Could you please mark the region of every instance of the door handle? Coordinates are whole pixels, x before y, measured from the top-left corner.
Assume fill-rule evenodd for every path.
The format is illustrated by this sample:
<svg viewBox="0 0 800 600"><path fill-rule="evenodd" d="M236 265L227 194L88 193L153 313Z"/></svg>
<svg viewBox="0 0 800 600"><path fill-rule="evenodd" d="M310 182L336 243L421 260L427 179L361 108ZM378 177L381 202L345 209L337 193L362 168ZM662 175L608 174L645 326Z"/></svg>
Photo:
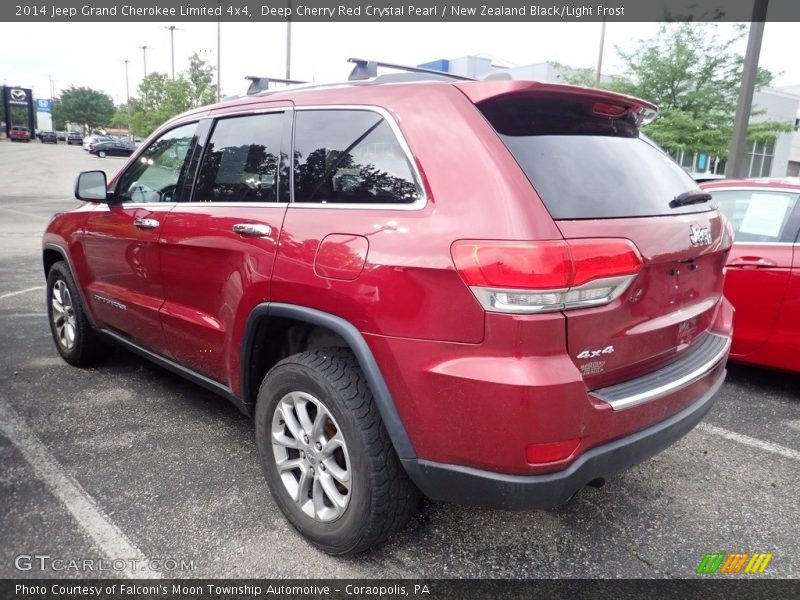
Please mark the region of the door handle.
<svg viewBox="0 0 800 600"><path fill-rule="evenodd" d="M233 232L242 235L254 237L268 237L271 233L271 226L263 224L241 223L233 224Z"/></svg>
<svg viewBox="0 0 800 600"><path fill-rule="evenodd" d="M768 268L777 266L776 262L762 257L750 256L742 256L733 260L727 265L728 267L749 268Z"/></svg>
<svg viewBox="0 0 800 600"><path fill-rule="evenodd" d="M134 226L141 229L154 229L158 227L160 223L157 220L148 218L136 218L133 222Z"/></svg>

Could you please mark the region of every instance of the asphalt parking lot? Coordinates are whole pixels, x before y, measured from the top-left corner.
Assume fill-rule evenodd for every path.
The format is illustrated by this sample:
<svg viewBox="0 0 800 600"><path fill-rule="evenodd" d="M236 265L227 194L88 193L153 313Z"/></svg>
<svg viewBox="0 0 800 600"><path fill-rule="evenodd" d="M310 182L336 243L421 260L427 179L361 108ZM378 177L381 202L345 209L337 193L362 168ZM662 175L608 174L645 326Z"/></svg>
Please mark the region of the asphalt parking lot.
<svg viewBox="0 0 800 600"><path fill-rule="evenodd" d="M734 365L706 423L664 453L608 482L603 489L583 489L571 503L555 511L502 512L427 502L408 528L381 547L353 559L330 558L307 544L284 520L262 479L251 423L226 401L125 351L114 351L103 366L82 370L62 363L51 341L45 310L39 238L52 213L77 205L71 197L74 176L79 170L103 168L110 174L121 167L125 159L92 157L78 146L0 142L0 506L0 578L78 576L83 573L55 570L50 560L157 559L154 575L182 577L498 577L509 578L558 577L691 577L706 552L767 552L775 555L762 577L800 577L800 540L797 523L800 510L800 376ZM51 556L42 571L40 561L21 571L19 556ZM85 572L85 576L120 575L115 572Z"/></svg>

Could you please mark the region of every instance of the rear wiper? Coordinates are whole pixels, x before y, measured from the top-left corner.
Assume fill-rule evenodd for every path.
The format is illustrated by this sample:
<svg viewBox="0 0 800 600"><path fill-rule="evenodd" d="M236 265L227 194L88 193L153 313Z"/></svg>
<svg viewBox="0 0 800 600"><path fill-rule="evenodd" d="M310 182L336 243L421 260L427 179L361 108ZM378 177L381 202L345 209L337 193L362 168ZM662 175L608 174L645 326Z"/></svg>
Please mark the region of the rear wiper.
<svg viewBox="0 0 800 600"><path fill-rule="evenodd" d="M669 204L670 208L676 208L682 206L710 201L712 199L712 195L706 192L699 190L691 190L680 194L671 200Z"/></svg>

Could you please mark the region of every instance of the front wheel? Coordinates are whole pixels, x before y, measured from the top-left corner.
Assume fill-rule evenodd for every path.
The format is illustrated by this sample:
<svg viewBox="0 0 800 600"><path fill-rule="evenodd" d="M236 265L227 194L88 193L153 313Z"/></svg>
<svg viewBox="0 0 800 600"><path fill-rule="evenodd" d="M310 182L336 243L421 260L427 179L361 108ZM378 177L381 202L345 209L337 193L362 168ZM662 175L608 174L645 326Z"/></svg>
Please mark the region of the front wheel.
<svg viewBox="0 0 800 600"><path fill-rule="evenodd" d="M106 156L106 152L102 150L101 149L98 153L98 156L101 158L105 158Z"/></svg>
<svg viewBox="0 0 800 600"><path fill-rule="evenodd" d="M382 542L405 524L419 503L420 495L401 465L377 410L368 386L354 356L349 350L333 348L294 355L278 363L265 377L258 394L255 422L258 446L266 478L277 504L287 519L300 533L325 552L338 555L355 554Z"/></svg>
<svg viewBox="0 0 800 600"><path fill-rule="evenodd" d="M66 362L75 366L85 366L97 361L105 348L104 344L98 339L89 322L74 280L68 266L62 260L52 265L47 278L47 309L51 331L58 352Z"/></svg>

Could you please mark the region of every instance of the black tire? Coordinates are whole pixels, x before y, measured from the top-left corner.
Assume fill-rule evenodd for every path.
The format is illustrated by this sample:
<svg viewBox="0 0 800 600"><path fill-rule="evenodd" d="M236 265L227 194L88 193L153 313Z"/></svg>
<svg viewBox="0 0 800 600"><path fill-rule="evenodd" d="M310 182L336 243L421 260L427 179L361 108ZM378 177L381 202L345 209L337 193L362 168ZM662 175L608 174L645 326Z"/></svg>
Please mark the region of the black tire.
<svg viewBox="0 0 800 600"><path fill-rule="evenodd" d="M266 478L276 502L288 521L303 535L321 550L334 555L354 555L382 542L405 525L419 504L421 496L401 465L374 402L366 381L352 352L346 349L332 348L296 354L281 361L266 374L259 391L255 418L257 442ZM291 392L303 392L319 399L335 421L346 443L350 476L349 502L341 515L333 521L323 522L305 513L292 498L280 477L272 442L273 417L280 401Z"/></svg>
<svg viewBox="0 0 800 600"><path fill-rule="evenodd" d="M47 304L48 320L56 348L63 359L68 363L74 366L87 366L97 362L107 349L106 345L100 340L88 321L78 290L69 268L63 260L52 265L48 274L46 298ZM68 290L72 308L74 335L74 343L70 346L61 340L57 328L56 321L53 316L55 310L53 301L54 291L59 282L63 282Z"/></svg>
<svg viewBox="0 0 800 600"><path fill-rule="evenodd" d="M104 150L100 150L99 152L98 150L97 156L101 158L105 158L107 154Z"/></svg>

